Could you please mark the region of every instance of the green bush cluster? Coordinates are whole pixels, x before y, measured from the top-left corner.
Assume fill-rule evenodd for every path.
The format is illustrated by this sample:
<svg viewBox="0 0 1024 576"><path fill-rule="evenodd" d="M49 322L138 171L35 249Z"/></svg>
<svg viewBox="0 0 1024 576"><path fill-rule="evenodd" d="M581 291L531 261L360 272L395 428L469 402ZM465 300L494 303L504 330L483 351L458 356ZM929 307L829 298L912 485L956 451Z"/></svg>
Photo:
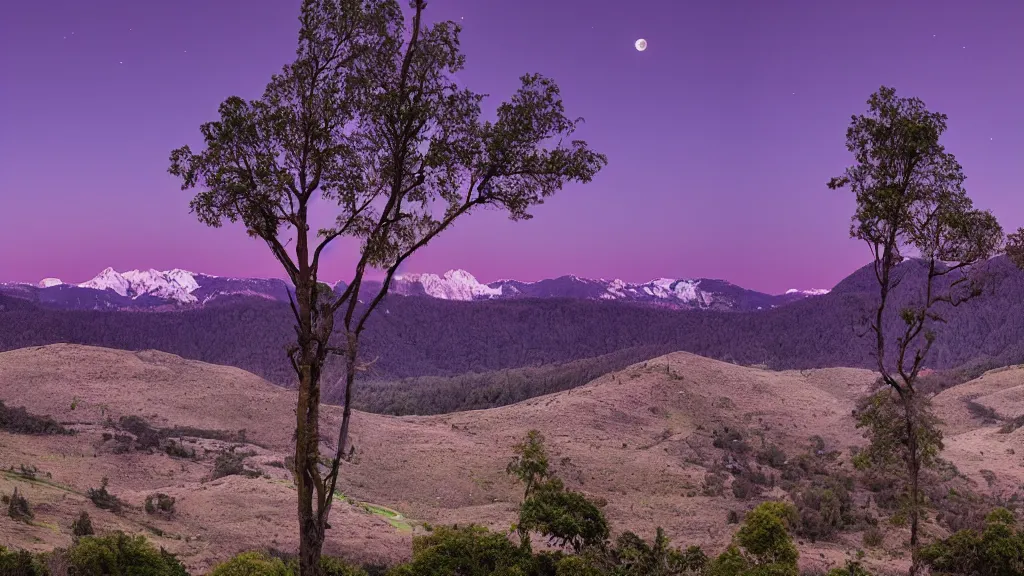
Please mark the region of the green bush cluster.
<svg viewBox="0 0 1024 576"><path fill-rule="evenodd" d="M183 565L171 554L162 549L157 549L142 536L130 536L120 532L104 536L85 536L78 538L70 548L36 555L24 551L10 552L0 546L0 575L9 576L189 576ZM61 567L51 571L50 566Z"/></svg>
<svg viewBox="0 0 1024 576"><path fill-rule="evenodd" d="M984 528L980 531L971 529L960 530L948 538L924 547L921 551L922 560L930 567L933 576L1012 576L1024 574L1024 531L1018 530L1013 513L1003 508L997 508L987 516Z"/></svg>

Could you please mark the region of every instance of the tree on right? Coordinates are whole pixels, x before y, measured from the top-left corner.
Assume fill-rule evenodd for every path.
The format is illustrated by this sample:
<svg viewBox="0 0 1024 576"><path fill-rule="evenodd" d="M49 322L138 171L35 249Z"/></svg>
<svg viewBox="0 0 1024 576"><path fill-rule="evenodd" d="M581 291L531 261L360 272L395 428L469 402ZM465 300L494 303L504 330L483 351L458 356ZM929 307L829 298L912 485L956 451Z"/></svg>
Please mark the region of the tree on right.
<svg viewBox="0 0 1024 576"><path fill-rule="evenodd" d="M854 155L854 163L827 184L832 189L847 189L855 194L856 204L850 231L851 237L867 243L873 258L873 269L879 291L868 332L873 338L877 369L888 393L879 397L879 402L892 402L894 410L877 409L860 419L872 444L861 460L862 465L898 464L905 493L904 509L909 522L912 560L909 575L914 576L920 569L919 525L924 504L921 483L921 470L934 462L941 447L941 435L926 403L915 387L946 311L980 295L982 288L980 265L998 252L1003 242L1003 230L991 213L975 208L964 187L965 176L961 166L939 141L947 126L947 115L929 111L919 98L898 97L894 88L883 86L868 99L868 113L853 116L846 134L846 147Z"/></svg>

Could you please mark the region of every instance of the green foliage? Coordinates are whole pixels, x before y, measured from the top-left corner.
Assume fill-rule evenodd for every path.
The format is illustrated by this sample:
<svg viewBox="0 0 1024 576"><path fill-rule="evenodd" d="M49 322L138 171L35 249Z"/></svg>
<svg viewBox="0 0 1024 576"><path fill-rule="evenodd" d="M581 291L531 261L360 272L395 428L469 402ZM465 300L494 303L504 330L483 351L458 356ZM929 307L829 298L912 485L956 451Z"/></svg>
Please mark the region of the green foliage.
<svg viewBox="0 0 1024 576"><path fill-rule="evenodd" d="M209 576L293 576L292 572L281 559L271 557L263 552L244 552L217 566L210 572Z"/></svg>
<svg viewBox="0 0 1024 576"><path fill-rule="evenodd" d="M908 413L915 423L916 447L918 466L922 469L936 468L940 461L938 456L943 446L939 420L933 415L929 401L921 395L915 395L906 401L891 389L885 389L867 398L860 403L855 413L858 428L862 428L869 444L852 459L855 468L868 473L882 483L890 483L895 491L895 500L901 512L907 512L914 506L909 489L911 482L911 461L912 455L906 421ZM918 494L917 508L923 504L923 494ZM879 498L880 503L884 504L888 498ZM912 405L907 408L908 401Z"/></svg>
<svg viewBox="0 0 1024 576"><path fill-rule="evenodd" d="M86 511L82 511L77 519L73 521L71 527L73 537L79 538L85 536L91 536L95 534L94 528L90 517Z"/></svg>
<svg viewBox="0 0 1024 576"><path fill-rule="evenodd" d="M922 558L936 576L1014 576L1024 573L1024 532L1017 529L1013 514L1006 509L997 508L989 514L983 531L963 530L957 532L948 538L924 547L921 551Z"/></svg>
<svg viewBox="0 0 1024 576"><path fill-rule="evenodd" d="M854 156L856 164L847 168L842 176L830 180L829 187L833 189L847 187L856 195L857 203L850 235L880 249L875 255L886 261L875 264L888 267L902 260L901 248L911 246L919 250L924 258L942 262L973 263L986 259L1002 242L1002 230L989 212L975 210L963 187L965 177L959 163L938 141L947 128L945 114L930 112L919 98L899 98L893 88L883 86L868 99L868 114L853 117L846 135L846 147Z"/></svg>
<svg viewBox="0 0 1024 576"><path fill-rule="evenodd" d="M0 545L0 575L7 576L49 576L45 567L38 558L26 551L9 551Z"/></svg>
<svg viewBox="0 0 1024 576"><path fill-rule="evenodd" d="M25 497L15 488L12 494L7 500L8 507L7 514L12 519L23 522L31 522L34 516L29 503Z"/></svg>
<svg viewBox="0 0 1024 576"><path fill-rule="evenodd" d="M109 510L115 513L120 513L127 505L116 496L110 493L107 489L109 478L103 477L100 488L96 489L91 488L87 490L87 497L92 501L94 505L101 509Z"/></svg>
<svg viewBox="0 0 1024 576"><path fill-rule="evenodd" d="M763 574L797 574L798 552L789 533L789 528L795 525L797 518L797 512L791 505L781 502L764 502L749 513L735 537L736 542L743 550L750 565L758 570L754 573Z"/></svg>
<svg viewBox="0 0 1024 576"><path fill-rule="evenodd" d="M585 547L599 545L609 536L609 529L603 514L598 507L581 494L573 491L565 490L560 480L556 478L536 486L533 493L521 504L518 527L528 532L536 532L548 537L551 542L559 546L571 546L577 553Z"/></svg>
<svg viewBox="0 0 1024 576"><path fill-rule="evenodd" d="M40 416L29 413L25 407L8 407L0 400L0 430L16 434L39 435L71 435L74 431L63 427L52 418L47 416Z"/></svg>
<svg viewBox="0 0 1024 576"><path fill-rule="evenodd" d="M834 568L827 573L826 576L872 576L859 562L847 560L846 566Z"/></svg>
<svg viewBox="0 0 1024 576"><path fill-rule="evenodd" d="M105 536L86 536L79 539L67 552L67 559L70 566L70 572L77 576L189 576L177 558L161 549L156 549L141 536L129 536L120 532Z"/></svg>
<svg viewBox="0 0 1024 576"><path fill-rule="evenodd" d="M471 525L460 527L439 526L429 535L413 537L413 561L390 571L389 576L519 576L527 576L532 559L528 552L512 543L505 535L489 531L485 528Z"/></svg>
<svg viewBox="0 0 1024 576"><path fill-rule="evenodd" d="M506 468L506 472L516 478L525 485L525 498L529 498L536 486L551 477L548 458L544 444L544 437L538 430L530 430L524 440L512 447L515 455Z"/></svg>

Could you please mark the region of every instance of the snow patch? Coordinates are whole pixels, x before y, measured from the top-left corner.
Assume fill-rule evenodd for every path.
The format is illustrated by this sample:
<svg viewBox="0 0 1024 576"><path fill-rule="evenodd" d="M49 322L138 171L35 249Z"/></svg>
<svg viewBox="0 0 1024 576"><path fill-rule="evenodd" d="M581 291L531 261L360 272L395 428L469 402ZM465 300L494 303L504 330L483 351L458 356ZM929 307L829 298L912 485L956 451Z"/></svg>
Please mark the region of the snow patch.
<svg viewBox="0 0 1024 576"><path fill-rule="evenodd" d="M808 290L788 289L785 294L788 295L797 294L801 294L809 296L815 296L827 294L831 291L828 289L812 289Z"/></svg>

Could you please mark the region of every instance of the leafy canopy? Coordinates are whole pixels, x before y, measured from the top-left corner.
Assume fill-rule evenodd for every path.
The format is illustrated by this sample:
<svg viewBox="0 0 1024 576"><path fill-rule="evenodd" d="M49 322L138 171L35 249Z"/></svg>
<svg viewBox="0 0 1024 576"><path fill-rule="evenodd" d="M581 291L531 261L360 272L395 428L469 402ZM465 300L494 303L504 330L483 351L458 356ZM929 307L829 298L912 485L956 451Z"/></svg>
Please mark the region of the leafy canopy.
<svg viewBox="0 0 1024 576"><path fill-rule="evenodd" d="M195 154L187 145L172 152L170 172L183 180L183 189L200 188L190 206L202 222L215 227L227 222L242 222L251 236L265 240L295 282L307 263L314 279L326 244L339 237L357 238L363 249L359 267L391 269L449 225L454 219L478 206L502 208L515 220L531 218L530 209L571 181L589 182L607 160L579 140L566 141L581 120L566 117L557 84L538 74L523 75L517 93L497 107L495 120L483 120L481 106L484 95L460 86L455 76L466 63L459 44L460 27L451 21L421 26L422 0L411 1L415 14L410 37L406 40L404 14L395 0L305 0L302 11L300 39L295 61L273 77L261 98L250 100L235 96L221 103L219 120L201 125L205 149ZM282 232L304 234L309 227L308 212L315 197L333 210L334 223L319 230L317 247L296 245L298 263L286 249Z"/></svg>

